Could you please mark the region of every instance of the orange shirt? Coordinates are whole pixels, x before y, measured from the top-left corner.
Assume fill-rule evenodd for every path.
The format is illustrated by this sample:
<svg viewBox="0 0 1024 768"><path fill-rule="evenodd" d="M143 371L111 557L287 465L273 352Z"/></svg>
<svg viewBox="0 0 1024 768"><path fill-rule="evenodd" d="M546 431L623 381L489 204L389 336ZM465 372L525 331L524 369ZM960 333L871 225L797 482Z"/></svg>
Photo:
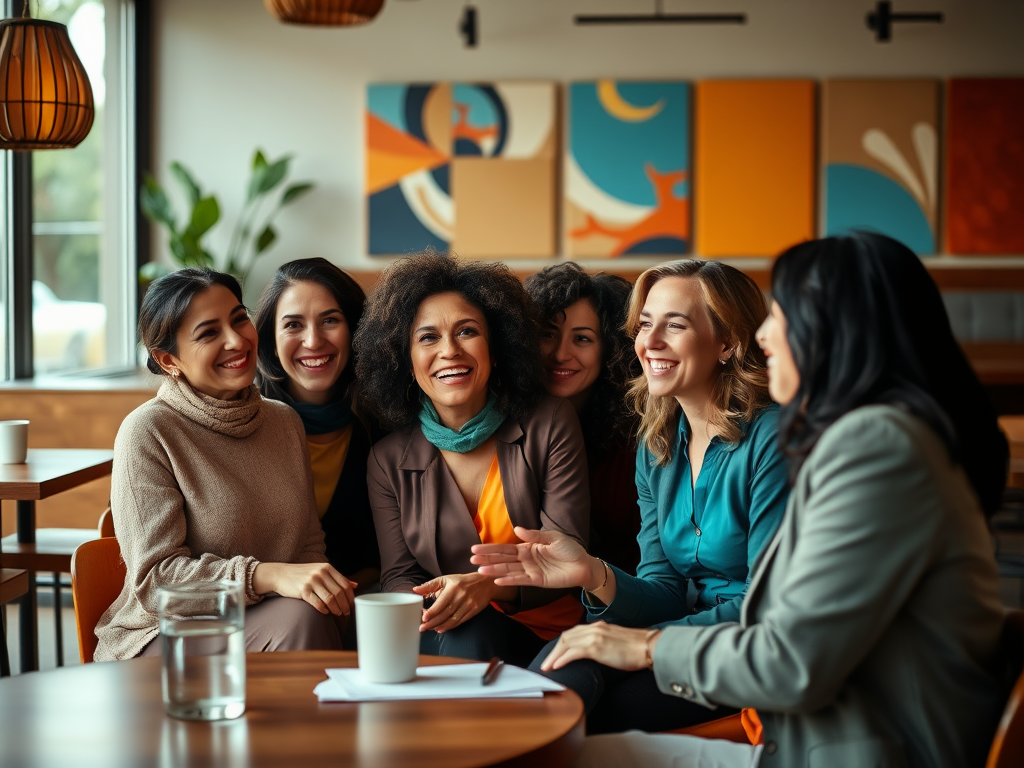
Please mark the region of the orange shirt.
<svg viewBox="0 0 1024 768"><path fill-rule="evenodd" d="M505 500L498 459L496 453L490 467L473 521L482 543L518 543L513 524L509 517ZM565 596L544 606L519 612L510 616L528 627L541 638L548 640L555 638L563 631L579 623L585 611L579 600L572 596ZM491 603L496 609L501 610L499 606Z"/></svg>
<svg viewBox="0 0 1024 768"><path fill-rule="evenodd" d="M751 744L756 745L763 744L763 727L755 708L745 708L741 710L741 724Z"/></svg>

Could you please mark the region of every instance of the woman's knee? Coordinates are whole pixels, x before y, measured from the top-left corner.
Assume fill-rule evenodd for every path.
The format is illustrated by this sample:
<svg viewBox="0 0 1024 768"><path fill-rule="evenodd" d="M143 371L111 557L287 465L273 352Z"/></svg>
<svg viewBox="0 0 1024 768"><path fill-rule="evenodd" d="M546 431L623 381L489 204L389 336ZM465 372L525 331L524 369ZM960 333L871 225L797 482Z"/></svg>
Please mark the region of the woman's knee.
<svg viewBox="0 0 1024 768"><path fill-rule="evenodd" d="M246 609L246 651L337 650L341 648L341 639L335 618L330 614L322 614L306 602L298 599L274 596Z"/></svg>

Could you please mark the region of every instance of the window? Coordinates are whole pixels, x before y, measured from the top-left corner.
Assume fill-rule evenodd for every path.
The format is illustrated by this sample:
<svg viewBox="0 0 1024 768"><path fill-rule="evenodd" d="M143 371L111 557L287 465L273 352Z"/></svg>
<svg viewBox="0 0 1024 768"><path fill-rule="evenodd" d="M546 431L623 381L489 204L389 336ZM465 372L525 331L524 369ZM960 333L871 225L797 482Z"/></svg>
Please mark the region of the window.
<svg viewBox="0 0 1024 768"><path fill-rule="evenodd" d="M35 17L66 24L74 47L89 76L94 95L95 119L88 137L75 149L31 152L31 183L25 186L6 184L6 236L18 238L17 215L10 216L11 205L17 208L19 195L31 196L31 311L7 312L8 348L6 378L17 371L19 336L13 319L31 317L32 368L35 374L74 373L100 373L134 366L137 270L135 196L135 8L133 0L40 0L31 4ZM16 253L28 253L15 242L5 281L17 291L19 270L26 270ZM18 163L9 157L3 159L8 168ZM8 287L0 284L3 296L11 297ZM27 284L20 295L28 297ZM16 309L18 301L7 301ZM20 0L13 9L20 12Z"/></svg>

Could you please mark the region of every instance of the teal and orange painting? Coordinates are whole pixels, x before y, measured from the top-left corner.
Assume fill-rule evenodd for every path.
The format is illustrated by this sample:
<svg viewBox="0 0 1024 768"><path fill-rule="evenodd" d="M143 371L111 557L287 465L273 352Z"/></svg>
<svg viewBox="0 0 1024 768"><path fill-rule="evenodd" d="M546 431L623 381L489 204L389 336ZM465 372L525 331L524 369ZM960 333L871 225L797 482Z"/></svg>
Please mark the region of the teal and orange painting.
<svg viewBox="0 0 1024 768"><path fill-rule="evenodd" d="M601 81L572 83L569 89L566 151L564 220L566 231L566 253L572 257L614 257L631 254L679 255L689 252L691 241L690 142L691 89L689 83L678 81Z"/></svg>
<svg viewBox="0 0 1024 768"><path fill-rule="evenodd" d="M822 132L823 140L823 234L838 235L855 230L876 231L899 240L921 256L937 253L938 165L938 82L933 80L829 80L824 85Z"/></svg>

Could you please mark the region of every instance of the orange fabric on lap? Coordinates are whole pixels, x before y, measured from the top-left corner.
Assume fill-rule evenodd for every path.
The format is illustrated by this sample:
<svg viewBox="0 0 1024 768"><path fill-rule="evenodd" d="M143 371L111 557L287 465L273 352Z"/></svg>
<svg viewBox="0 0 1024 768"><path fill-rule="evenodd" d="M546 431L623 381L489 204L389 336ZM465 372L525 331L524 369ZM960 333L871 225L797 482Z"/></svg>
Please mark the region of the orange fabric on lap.
<svg viewBox="0 0 1024 768"><path fill-rule="evenodd" d="M482 543L519 543L505 501L498 459L495 453L488 473L473 521ZM579 600L571 596L566 596L543 606L509 615L515 620L523 624L540 637L546 640L554 639L563 631L579 623L585 610ZM492 606L499 610L500 606L492 602Z"/></svg>

